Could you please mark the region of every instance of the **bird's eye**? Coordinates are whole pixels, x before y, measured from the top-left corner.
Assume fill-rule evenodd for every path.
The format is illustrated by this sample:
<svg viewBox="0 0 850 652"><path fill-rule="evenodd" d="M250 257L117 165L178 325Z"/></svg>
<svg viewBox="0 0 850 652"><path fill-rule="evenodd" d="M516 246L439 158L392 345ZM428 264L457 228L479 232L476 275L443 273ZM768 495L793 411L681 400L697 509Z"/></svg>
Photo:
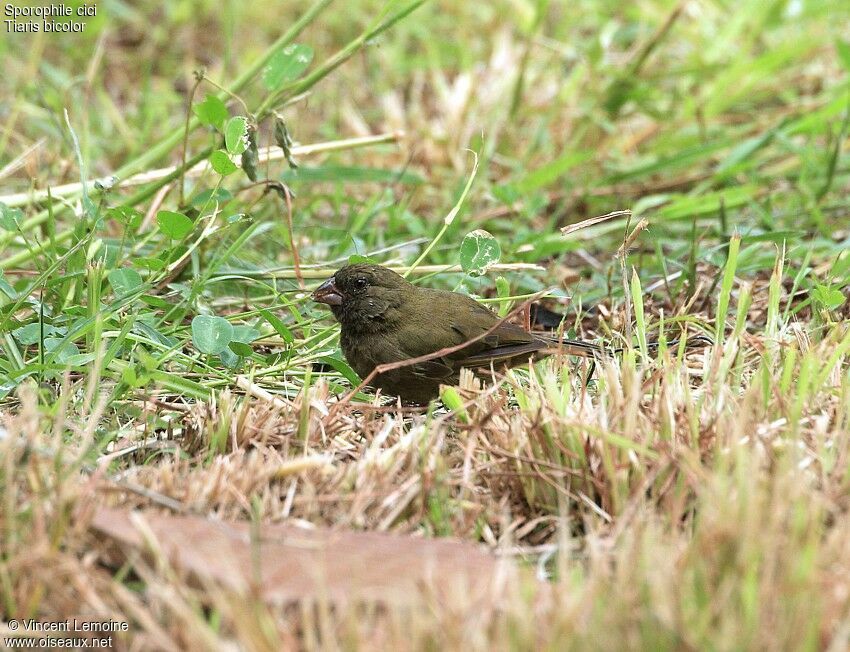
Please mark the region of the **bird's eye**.
<svg viewBox="0 0 850 652"><path fill-rule="evenodd" d="M359 277L355 279L355 284L356 288L361 289L365 287L368 283L367 279L364 277Z"/></svg>

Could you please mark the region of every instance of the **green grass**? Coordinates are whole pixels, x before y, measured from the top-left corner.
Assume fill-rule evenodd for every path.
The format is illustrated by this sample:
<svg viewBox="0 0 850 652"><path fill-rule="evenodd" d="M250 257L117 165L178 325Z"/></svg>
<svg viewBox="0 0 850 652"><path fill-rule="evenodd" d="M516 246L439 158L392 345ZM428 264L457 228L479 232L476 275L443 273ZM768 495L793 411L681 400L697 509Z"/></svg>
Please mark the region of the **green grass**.
<svg viewBox="0 0 850 652"><path fill-rule="evenodd" d="M843 2L643 2L500 0L490 3L327 1L282 7L186 0L167 4L103 2L81 35L6 34L0 45L0 425L11 434L0 442L0 604L4 617L124 614L143 647L208 645L225 641L271 650L294 640L317 647L426 647L623 649L840 649L846 645L850 596L846 507L850 434L850 309L849 8ZM518 558L550 578L550 592L512 585L471 623L463 599L418 612L280 609L195 587L161 568L127 565L120 573L86 528L87 504L192 510L207 515L465 538ZM568 317L567 334L624 345L626 353L583 384L585 370L559 358L510 372L497 390L467 382L444 393L445 409L402 415L363 407L370 393L333 408L359 381L338 350L336 328L308 291L353 255L396 266L417 282L475 294L504 314L536 292ZM716 345L700 353L668 344L684 333L711 335ZM632 212L564 235L563 226L626 208ZM99 602L73 582L94 582ZM266 159L264 149L277 143L288 151ZM267 394L284 401L270 414ZM103 457L138 443L139 451Z"/></svg>

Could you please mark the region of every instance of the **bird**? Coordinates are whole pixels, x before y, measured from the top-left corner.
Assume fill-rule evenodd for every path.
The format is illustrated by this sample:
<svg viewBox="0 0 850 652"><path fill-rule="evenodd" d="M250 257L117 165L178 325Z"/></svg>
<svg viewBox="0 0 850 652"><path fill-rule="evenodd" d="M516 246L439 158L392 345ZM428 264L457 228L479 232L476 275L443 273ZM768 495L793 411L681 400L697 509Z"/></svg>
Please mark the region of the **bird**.
<svg viewBox="0 0 850 652"><path fill-rule="evenodd" d="M402 362L447 349L457 349L426 361L416 362L380 373L369 383L374 387L409 404L424 405L440 395L440 385L458 384L461 367L481 371L510 367L556 352L595 358L611 353L602 347L582 341L559 338L550 333L530 332L501 318L495 313L469 296L445 290L416 286L389 268L376 264L356 263L341 268L312 293L312 300L328 305L340 327L340 345L346 360L361 378L367 378L379 365Z"/></svg>

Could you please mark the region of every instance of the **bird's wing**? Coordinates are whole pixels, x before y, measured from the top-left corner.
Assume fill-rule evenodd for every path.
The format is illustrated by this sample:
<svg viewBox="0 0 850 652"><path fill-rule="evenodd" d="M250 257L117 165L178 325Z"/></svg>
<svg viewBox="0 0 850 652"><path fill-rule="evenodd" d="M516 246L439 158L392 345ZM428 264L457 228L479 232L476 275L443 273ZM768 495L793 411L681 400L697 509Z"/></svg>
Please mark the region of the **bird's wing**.
<svg viewBox="0 0 850 652"><path fill-rule="evenodd" d="M439 369L431 367L423 369L429 377L448 372L445 378L462 366L472 367L484 366L547 348L549 343L533 336L518 326L508 323L499 324L499 316L470 297L438 290L420 289L417 299L419 304L410 314L421 315L420 321L408 321L401 325L396 334L396 344L408 358L417 357L470 342L467 346L431 361L443 366Z"/></svg>
<svg viewBox="0 0 850 652"><path fill-rule="evenodd" d="M499 323L499 316L471 299L473 305L468 306L469 315L467 319L458 319L453 326L461 341L469 341L478 337L482 338L448 356L461 365L471 368L507 361L522 356L528 356L549 346L547 342L535 337L517 325L507 322Z"/></svg>

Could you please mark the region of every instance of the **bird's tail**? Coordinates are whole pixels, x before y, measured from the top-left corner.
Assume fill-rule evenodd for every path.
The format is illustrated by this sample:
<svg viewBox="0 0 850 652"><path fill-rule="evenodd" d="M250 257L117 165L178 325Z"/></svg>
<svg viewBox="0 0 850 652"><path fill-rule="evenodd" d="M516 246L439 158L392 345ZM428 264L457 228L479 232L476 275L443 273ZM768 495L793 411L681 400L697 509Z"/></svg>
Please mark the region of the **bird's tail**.
<svg viewBox="0 0 850 652"><path fill-rule="evenodd" d="M552 353L557 353L589 358L595 358L610 357L615 351L585 341L561 338L553 334L540 334L540 339L544 340L550 348Z"/></svg>
<svg viewBox="0 0 850 652"><path fill-rule="evenodd" d="M714 344L713 338L703 335L697 335L686 338L684 342L686 350L692 350L704 348ZM671 349L678 347L682 339L675 339L666 343L666 346ZM648 351L655 351L660 347L660 342L652 342L647 344ZM623 347L615 350L618 354L624 352Z"/></svg>
<svg viewBox="0 0 850 652"><path fill-rule="evenodd" d="M541 338L551 345L554 352L582 357L592 358L611 357L622 354L626 350L622 347L616 348L608 348L583 341L564 338L560 338L554 334L540 334ZM709 337L702 335L697 335L685 339L685 348L688 350L702 348L713 345L714 341ZM679 346L681 339L675 339L667 342L667 347L672 349ZM659 342L648 343L648 349L655 352L660 346Z"/></svg>

